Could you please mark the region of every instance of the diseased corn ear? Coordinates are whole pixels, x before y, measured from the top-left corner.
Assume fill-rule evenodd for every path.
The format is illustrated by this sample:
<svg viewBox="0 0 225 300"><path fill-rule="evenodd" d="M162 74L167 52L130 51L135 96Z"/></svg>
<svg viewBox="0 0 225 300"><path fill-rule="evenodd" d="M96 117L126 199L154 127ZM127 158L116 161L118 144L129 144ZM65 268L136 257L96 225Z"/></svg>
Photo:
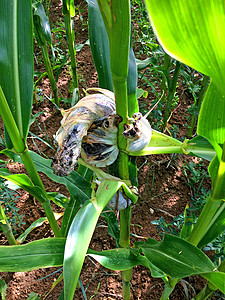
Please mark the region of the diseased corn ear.
<svg viewBox="0 0 225 300"><path fill-rule="evenodd" d="M117 142L117 138L118 126L122 119L119 115L111 115L103 120L98 121L93 123L89 130L88 130L87 134L83 139L81 146L81 157L90 165L97 167L103 167L107 166L111 164L116 160L119 153Z"/></svg>
<svg viewBox="0 0 225 300"><path fill-rule="evenodd" d="M123 136L128 139L127 151L132 152L140 151L141 150L145 148L149 143L151 139L152 131L151 127L149 123L145 117L143 117L141 113L135 113L131 119L129 124L124 124L124 129Z"/></svg>
<svg viewBox="0 0 225 300"><path fill-rule="evenodd" d="M56 154L52 162L53 171L60 176L65 176L72 172L76 164L81 152L82 157L88 164L99 167L104 167L113 163L116 159L119 152L117 144L117 130L118 124L122 121L121 117L115 114L115 105L114 94L110 91L102 89L90 89L95 91L99 91L102 94L95 94L89 95L80 100L74 107L63 111L63 118L61 122L61 126L54 137L58 147Z"/></svg>

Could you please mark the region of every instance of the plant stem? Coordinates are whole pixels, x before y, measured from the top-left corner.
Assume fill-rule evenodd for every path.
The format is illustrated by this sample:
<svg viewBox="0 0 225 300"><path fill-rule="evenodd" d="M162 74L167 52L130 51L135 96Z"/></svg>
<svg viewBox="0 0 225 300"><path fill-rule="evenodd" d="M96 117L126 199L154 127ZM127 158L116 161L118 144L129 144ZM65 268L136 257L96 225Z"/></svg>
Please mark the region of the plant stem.
<svg viewBox="0 0 225 300"><path fill-rule="evenodd" d="M165 101L165 97L168 86L168 84L170 80L169 76L170 74L171 62L171 58L165 51L164 56L163 72L164 76L162 76L161 89L163 91L164 91L162 99L163 104Z"/></svg>
<svg viewBox="0 0 225 300"><path fill-rule="evenodd" d="M121 277L122 275L123 289L123 299L125 300L129 300L131 298L130 287L130 281L132 273L132 269L124 271L123 270Z"/></svg>
<svg viewBox="0 0 225 300"><path fill-rule="evenodd" d="M196 296L194 299L197 300L204 300L208 299L208 297L215 291L210 289L209 288L207 284Z"/></svg>
<svg viewBox="0 0 225 300"><path fill-rule="evenodd" d="M48 197L42 182L34 164L32 160L29 152L27 147L23 153L19 153L21 158L28 173L31 178L31 179L34 184L34 185L39 186L42 190L45 196L46 200L45 202L42 202L42 205L45 212L46 216L48 219L50 225L56 237L60 237L61 236L58 225L51 207L50 202L48 199Z"/></svg>
<svg viewBox="0 0 225 300"><path fill-rule="evenodd" d="M50 225L56 237L60 236L59 228L55 218L46 193L45 189L37 171L32 160L29 152L20 134L10 109L3 92L0 85L0 98L1 102L0 109L0 113L14 147L15 151L19 154L30 177L35 186L39 186L42 190L45 196L46 201L42 203L44 209Z"/></svg>
<svg viewBox="0 0 225 300"><path fill-rule="evenodd" d="M131 212L131 208L129 207L124 210L120 211L120 238L119 243L121 247L128 247L130 243L130 226Z"/></svg>
<svg viewBox="0 0 225 300"><path fill-rule="evenodd" d="M78 92L78 81L77 70L76 59L75 40L75 36L74 32L72 28L72 21L70 11L68 8L70 6L66 4L64 5L63 3L63 10L65 23L68 46L71 60L72 75L73 81L73 89ZM67 2L68 1L64 0L63 2Z"/></svg>
<svg viewBox="0 0 225 300"><path fill-rule="evenodd" d="M17 245L16 239L15 238L12 232L12 229L8 221L3 209L1 205L0 206L0 226L2 229L10 245Z"/></svg>
<svg viewBox="0 0 225 300"><path fill-rule="evenodd" d="M200 109L202 103L210 81L210 77L209 77L205 75L202 81L201 89L197 97L197 102L195 106L198 108L198 113ZM187 137L190 138L192 136L195 124L196 124L198 114L196 113L194 114L193 114L190 122L190 126L188 130Z"/></svg>
<svg viewBox="0 0 225 300"><path fill-rule="evenodd" d="M128 116L128 103L127 88L127 84L126 80L120 81L122 80L113 79L113 83L115 96L116 106L116 113L122 117L123 118L123 122L119 124L118 137L118 146L120 150L121 150L119 156L118 160L119 168L119 174L118 174L121 179L129 180L128 159L128 155L125 153L121 152L122 151L126 149L127 144L127 140L123 137L122 132L124 131L123 124L127 122Z"/></svg>
<svg viewBox="0 0 225 300"><path fill-rule="evenodd" d="M164 131L166 127L170 112L173 98L174 98L174 94L175 94L178 77L180 72L181 64L179 61L176 61L175 71L174 72L172 80L171 85L169 88L169 91L166 103L166 108L164 114L163 122L163 126L162 131Z"/></svg>
<svg viewBox="0 0 225 300"><path fill-rule="evenodd" d="M162 294L160 300L168 300L170 295L174 289L176 284L178 283L180 279L174 278L173 279L169 278L168 282L165 283L164 289Z"/></svg>
<svg viewBox="0 0 225 300"><path fill-rule="evenodd" d="M123 117L123 122L126 123L128 116L128 105L127 88L127 84L126 80L120 81L113 79L115 98L116 102L118 98L119 105L116 105L116 110L117 114ZM120 239L119 243L121 247L128 247L130 243L130 228L131 208L129 207L124 210L120 211ZM119 177L122 179L129 180L129 175L128 162L129 158L126 153L120 152L118 160L118 167ZM122 273L123 290L123 297L125 300L129 300L131 296L130 293L130 279L127 279L126 272L128 271L124 271L120 273ZM118 132L118 145L121 150L125 150L127 143L126 139L122 136L123 128L123 124L120 124ZM132 270L129 271L132 273Z"/></svg>
<svg viewBox="0 0 225 300"><path fill-rule="evenodd" d="M225 175L225 144L224 142L223 152L218 171L214 186L212 191L201 213L195 226L188 239L187 240L194 245L197 246L200 241L202 238L206 233L207 232L212 219L213 218L221 203L222 199L224 199L224 195Z"/></svg>
<svg viewBox="0 0 225 300"><path fill-rule="evenodd" d="M42 54L43 58L47 73L48 73L48 77L51 85L54 97L54 101L57 106L59 107L58 87L57 87L53 72L53 69L52 69L48 53L48 51L46 43L42 44L44 45L41 45Z"/></svg>
<svg viewBox="0 0 225 300"><path fill-rule="evenodd" d="M5 126L7 130L14 147L14 148L17 153L22 152L24 151L25 147L24 142L22 138L11 111L2 89L0 85L0 104L1 102L0 109L0 113Z"/></svg>
<svg viewBox="0 0 225 300"><path fill-rule="evenodd" d="M110 62L116 106L116 113L124 119L119 125L118 134L118 145L120 152L118 160L118 174L120 178L124 180L129 179L129 170L128 165L129 159L128 154L124 152L127 145L127 140L123 137L122 133L124 130L123 126L128 120L128 101L127 84L128 68L129 56L131 24L130 9L130 0L117 0L109 2L98 0L99 8L101 12L109 38L110 52ZM128 247L130 242L130 221L131 209L130 207L120 212L120 240L119 242L121 247ZM132 270L129 270L129 277L127 272L122 272L123 286L123 295L126 300L130 299L130 279Z"/></svg>

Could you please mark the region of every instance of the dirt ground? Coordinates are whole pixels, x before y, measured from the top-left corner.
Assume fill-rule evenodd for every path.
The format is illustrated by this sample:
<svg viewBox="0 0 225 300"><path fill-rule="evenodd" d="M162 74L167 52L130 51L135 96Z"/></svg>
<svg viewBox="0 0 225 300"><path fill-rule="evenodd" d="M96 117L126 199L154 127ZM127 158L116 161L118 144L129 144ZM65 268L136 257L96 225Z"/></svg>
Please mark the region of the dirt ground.
<svg viewBox="0 0 225 300"><path fill-rule="evenodd" d="M132 208L131 233L143 238L148 237L160 240L157 228L150 222L164 217L167 222L172 221L173 217L177 216L184 211L186 204L190 202L192 192L182 171L181 165L182 161L180 155L171 160L171 155L153 155L148 157L138 158L139 202ZM0 278L4 279L8 285L7 294L7 300L26 300L31 292L35 292L43 299L57 300L60 294L63 285L62 281L45 299L44 296L62 272L61 268L48 268L24 273L1 273ZM81 280L89 300L92 295L96 295L92 299L104 300L109 299L122 299L122 285L119 272L107 270L90 258L86 258L81 275ZM138 265L133 271L131 282L131 289L132 299L138 300L159 299L163 290L163 283L161 279L152 278L149 270ZM60 125L61 116L46 96L50 97L51 91L48 78L43 78L38 87L42 90L44 101L38 103L38 107L33 107L33 114L40 111L46 111L38 119L42 129L46 128L50 140L53 145L53 136ZM80 82L80 94L84 95L82 89L98 86L97 74L95 70L89 46L85 45L77 54L77 65ZM19 213L25 215L24 220L25 224L18 231L18 235L27 228L36 220L44 215L41 205L24 191L20 190ZM193 103L181 87L178 91L180 101L178 107L170 120L170 124L175 124L179 126L178 138L186 133L186 109ZM197 294L203 288L205 281L202 277L197 277L186 278L178 284L172 294L170 299L187 299L186 289L188 289L190 298L194 296L194 289ZM115 243L113 239L107 232L103 218L99 219L100 226L97 227L91 242L90 249L103 250L115 248ZM29 233L26 242L54 236L47 223ZM70 76L66 66L59 76L58 85L63 97L69 98L69 84ZM41 173L41 177L47 191L57 191L69 197L65 186L57 184ZM82 22L77 17L75 24L76 43L85 43L88 38L87 28L83 28ZM54 23L62 14L61 0L51 0L52 12L50 21ZM44 144L36 140L39 149L48 157L52 157L55 152ZM16 163L9 162L8 167L12 173L18 173L25 172L24 167ZM34 122L30 131L42 138L43 134ZM80 288L73 299L84 299ZM29 148L34 151L38 151L29 136ZM150 92L147 100L142 100L150 104L155 98ZM35 69L39 71L45 71L44 66L35 64ZM3 234L0 234L0 241L2 245L7 244ZM52 206L54 211L61 212L62 210L53 203ZM197 161L196 159L183 155L183 159ZM204 185L206 189L210 189L210 182L206 181ZM87 18L87 13L85 9L82 13L83 19ZM131 244L138 238L131 237ZM67 104L61 103L62 109ZM4 127L1 122L1 133ZM80 7L85 4L81 1ZM40 51L37 46L35 51Z"/></svg>

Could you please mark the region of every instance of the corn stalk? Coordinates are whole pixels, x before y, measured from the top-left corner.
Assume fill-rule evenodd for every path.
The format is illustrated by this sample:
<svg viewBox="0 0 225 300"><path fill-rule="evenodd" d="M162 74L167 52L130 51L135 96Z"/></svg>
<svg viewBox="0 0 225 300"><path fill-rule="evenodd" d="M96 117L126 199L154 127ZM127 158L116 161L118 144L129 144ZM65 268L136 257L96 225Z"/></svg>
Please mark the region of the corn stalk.
<svg viewBox="0 0 225 300"><path fill-rule="evenodd" d="M1 49L0 54L0 66L2 71L0 75L0 112L6 129L5 136L8 148L12 149L19 154L32 180L34 185L38 186L43 192L45 196L45 200L42 204L51 226L56 236L60 235L58 226L52 210L45 190L37 171L31 158L26 144L26 140L28 131L32 104L33 86L33 39L32 16L32 7L30 1L20 2L22 1L1 1L2 10L0 8L0 20L3 33L0 38Z"/></svg>
<svg viewBox="0 0 225 300"><path fill-rule="evenodd" d="M75 12L74 1L68 0L64 0L62 1L63 5L63 12L65 23L67 40L71 61L72 74L73 94L73 99L74 104L79 100L78 79L77 70L76 59L75 38L75 34L73 28L73 22L72 17L76 16L75 15Z"/></svg>
<svg viewBox="0 0 225 300"><path fill-rule="evenodd" d="M54 76L53 71L49 57L47 43L52 47L51 34L50 26L48 18L45 13L43 5L39 2L33 2L33 19L35 36L38 44L41 48L42 54L43 59L49 79L53 93L54 97L54 101L57 106L59 107L58 87L57 86Z"/></svg>

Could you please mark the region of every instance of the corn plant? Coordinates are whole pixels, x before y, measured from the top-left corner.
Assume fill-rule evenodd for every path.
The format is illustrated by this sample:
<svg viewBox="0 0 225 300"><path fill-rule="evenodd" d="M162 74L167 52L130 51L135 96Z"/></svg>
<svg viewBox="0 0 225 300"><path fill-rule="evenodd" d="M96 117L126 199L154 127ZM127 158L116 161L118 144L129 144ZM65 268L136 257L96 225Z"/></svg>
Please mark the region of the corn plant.
<svg viewBox="0 0 225 300"><path fill-rule="evenodd" d="M106 73L109 82L102 80L100 84L113 90L115 96L116 112L123 121L119 124L117 141L119 152L117 159L110 168L111 174L105 172L82 159L78 159L79 169L61 177L53 173L50 160L41 157L37 154L29 151L26 142L32 103L33 70L32 47L32 6L30 1L3 0L0 5L0 23L2 30L0 37L0 111L6 130L5 136L7 147L3 152L16 161L24 163L30 178L24 174L12 175L6 170L0 170L0 176L12 181L27 191L41 202L55 237L34 241L21 246L30 230L45 220L38 220L26 231L15 240L9 224L0 206L1 226L11 246L0 246L0 272L22 272L39 268L63 266L64 290L60 296L67 300L73 299L84 260L87 254L107 268L121 271L123 284L123 299L130 299L130 282L132 268L140 264L151 270L152 277L161 277L165 284L165 289L161 299L167 299L180 278L195 275L202 275L209 283L198 298L202 299L215 288L225 292L224 282L225 278L223 261L217 270L210 260L199 248L211 241L224 230L224 171L224 150L221 146L224 142L224 106L222 85L224 80L222 51L216 52L223 49L222 36L218 38L217 34L224 31L223 17L225 13L221 2L207 1L209 11L204 8L201 0L196 0L194 6L187 0L183 1L161 0L161 6L156 0L146 1L147 6L153 25L162 44L175 58L206 74L212 78L210 85L201 108L198 129L199 136L189 141L181 142L154 130L150 126L139 114L136 96L136 87L137 77L135 61L131 50L130 5L128 0L112 0L109 4L107 0L89 1L89 10L101 16L102 35L96 33L89 28L93 43L92 48L94 61L97 66L98 46L103 57L102 67L97 70L101 79ZM137 184L137 172L134 157L161 153L182 153L200 156L212 160L209 170L213 181L213 190L193 230L184 222L181 237L166 234L161 243L151 238L144 242L137 242L130 248L130 220L132 204L120 211L120 225L119 232L115 233L118 248L99 252L88 248L100 214L118 191L123 194L129 204L137 203L138 197L133 183ZM38 174L40 170L56 182L64 184L70 192L70 200L56 193L47 193ZM124 132L137 115L142 120L144 128L138 140L143 147L136 146L132 147ZM65 209L60 230L50 204L50 199L61 204ZM215 107L211 105L213 95L218 103ZM100 41L103 36L105 43L102 49ZM213 31L211 24L216 24L217 31ZM62 126L58 134L66 129ZM197 52L189 52L190 47ZM105 91L108 95L112 95L110 91ZM204 43L204 47L196 48Z"/></svg>
<svg viewBox="0 0 225 300"><path fill-rule="evenodd" d="M224 227L219 224L215 225L215 221L224 211L224 206L222 201L224 198L224 145L225 138L224 131L224 93L222 88L224 83L224 76L222 72L224 60L224 40L221 36L221 31L225 26L223 18L224 14L224 7L222 1L207 1L203 4L200 0L195 2L194 7L187 1L183 2L181 7L181 1L161 1L162 6L159 10L159 2L153 1L146 1L147 6L150 17L161 43L168 53L177 59L208 76L212 79L204 99L201 108L198 122L197 133L208 139L216 151L217 155L210 164L209 171L213 183L212 187L213 189L203 210L199 217L198 221L188 238L188 242L201 247L207 239L206 236L211 231L211 239L214 230L224 231ZM224 271L223 262L218 269ZM213 29L210 24L214 24Z"/></svg>
<svg viewBox="0 0 225 300"><path fill-rule="evenodd" d="M73 104L74 104L78 101L79 97L78 84L78 79L76 61L75 37L75 34L73 28L73 22L72 17L76 16L75 15L75 10L74 1L68 0L64 0L62 1L63 5L63 12L65 23L68 46L71 60L72 75L73 83Z"/></svg>
<svg viewBox="0 0 225 300"><path fill-rule="evenodd" d="M51 32L48 18L45 13L44 7L41 3L37 1L33 1L33 20L35 36L38 44L41 47L42 55L49 79L52 89L54 97L54 100L57 106L59 106L58 88L54 77L53 71L49 57L47 43L52 47Z"/></svg>

